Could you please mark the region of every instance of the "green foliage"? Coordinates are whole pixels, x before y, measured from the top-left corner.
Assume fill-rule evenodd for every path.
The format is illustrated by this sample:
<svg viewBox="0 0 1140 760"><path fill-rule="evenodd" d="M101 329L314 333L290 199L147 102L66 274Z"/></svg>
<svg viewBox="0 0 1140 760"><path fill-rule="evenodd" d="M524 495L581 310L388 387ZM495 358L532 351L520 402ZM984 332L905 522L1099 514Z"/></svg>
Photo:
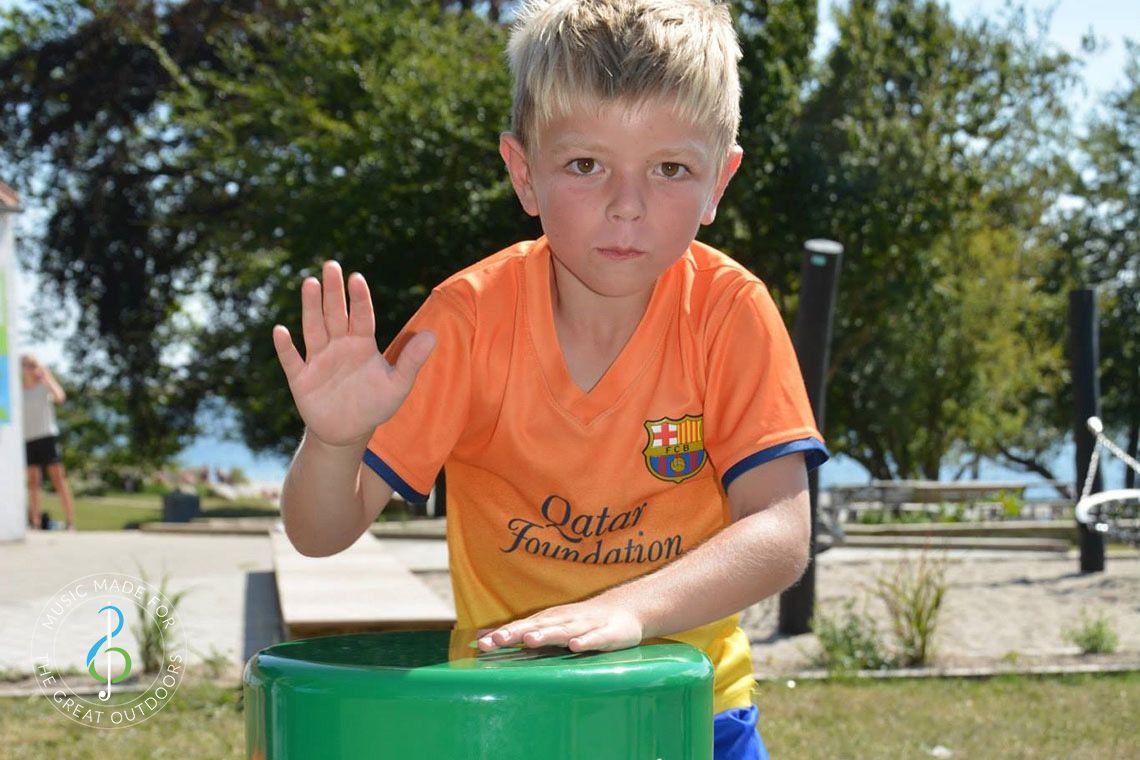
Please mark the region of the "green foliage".
<svg viewBox="0 0 1140 760"><path fill-rule="evenodd" d="M1127 448L1135 457L1140 449L1140 288L1137 284L1140 273L1140 73L1140 41L1127 41L1127 57L1123 81L1091 121L1088 135L1082 142L1081 181L1073 192L1082 202L1056 222L1054 233L1059 244L1067 251L1070 277L1083 286L1097 288L1100 344L1100 379L1102 416L1110 433L1127 441ZM1126 488L1134 485L1136 474L1126 471Z"/></svg>
<svg viewBox="0 0 1140 760"><path fill-rule="evenodd" d="M893 524L912 524L925 523L931 520L931 515L924 511L901 510L896 514L890 507L880 509L871 509L860 512L857 520L858 524L874 525Z"/></svg>
<svg viewBox="0 0 1140 760"><path fill-rule="evenodd" d="M904 667L927 665L934 651L934 640L942 604L948 585L945 575L945 561L934 558L924 549L915 560L905 557L897 563L895 571L883 570L874 580L871 591L886 606L897 647L897 663Z"/></svg>
<svg viewBox="0 0 1140 760"><path fill-rule="evenodd" d="M1081 649L1082 654L1090 654L1113 653L1118 648L1119 640L1112 623L1106 613L1101 613L1095 617L1091 617L1086 609L1082 609L1078 623L1074 627L1063 630L1063 637Z"/></svg>
<svg viewBox="0 0 1140 760"><path fill-rule="evenodd" d="M865 612L855 612L855 600L847 599L844 603L842 612L831 617L818 610L812 622L812 629L819 639L820 649L818 663L832 674L846 674L861 670L877 670L892 667L892 661L883 651L874 618Z"/></svg>
<svg viewBox="0 0 1140 760"><path fill-rule="evenodd" d="M1003 516L1007 519L1014 519L1021 515L1024 505L1024 500L1015 493L1007 492L1004 491L998 495L998 502L1002 509Z"/></svg>
<svg viewBox="0 0 1140 760"><path fill-rule="evenodd" d="M1060 382L1060 344L1037 316L1054 312L1059 303L1041 298L1035 274L1057 252L1034 239L1042 215L1065 186L1064 164L1057 142L1065 137L1063 94L1073 79L1075 62L1065 55L1048 53L1018 15L1001 24L956 25L939 4L917 0L858 0L835 14L840 36L802 107L793 172L802 181L795 195L801 221L796 238L831 237L846 245L837 307L828 403L828 437L832 447L857 459L876 477L938 477L943 460L965 448L1018 444L1026 399L1040 392L1051 398L1054 385Z"/></svg>
<svg viewBox="0 0 1140 760"><path fill-rule="evenodd" d="M21 256L39 275L44 287L35 300L37 324L45 334L63 330L74 305L75 329L66 343L83 396L99 408L92 423L106 427L107 445L128 449L140 459L168 456L194 433L194 412L210 387L191 363L174 361L172 348L184 339L178 319L203 256L192 234L172 213L182 202L166 160L180 148L179 132L159 104L161 93L171 86L170 75L150 43L162 38L183 66L204 66L213 56L205 38L215 26L238 18L249 2L221 4L196 0L175 6L139 2L50 0L6 9L0 19L0 132L5 138L0 173L19 179L26 207L49 213L43 234L22 242Z"/></svg>
<svg viewBox="0 0 1140 760"><path fill-rule="evenodd" d="M206 677L212 680L216 680L224 675L230 666L230 657L224 652L219 650L212 644L209 654L203 658L202 663L203 669Z"/></svg>
<svg viewBox="0 0 1140 760"><path fill-rule="evenodd" d="M203 370L222 381L217 388L238 410L242 436L252 447L288 453L295 445L300 427L269 338L273 324L286 324L299 336L299 283L329 257L368 277L376 309L378 341L386 345L434 285L461 267L537 230L519 208L497 152L498 133L507 126L510 81L502 59L505 31L474 14L441 12L436 4L416 1L371 3L338 0L319 4L301 3L298 17L285 24L259 18L217 37L220 66L187 72L188 86L170 100L194 146L180 159L195 193L210 197L215 212L199 229L200 245L213 251L210 272L199 284L212 312L195 339Z"/></svg>
<svg viewBox="0 0 1140 760"><path fill-rule="evenodd" d="M116 458L162 462L194 435L202 402L219 397L236 410L240 437L255 450L290 452L300 428L268 338L273 324L299 325L298 283L328 257L368 275L377 311L378 341L386 344L435 283L483 255L540 230L518 208L495 148L510 102L500 13L507 4L465 2L315 0L136 2L53 0L0 13L0 172L51 180L20 187L28 203L50 213L44 235L25 246L25 262L45 279L37 321L46 330L63 329L61 300L77 306L78 328L71 342L77 392L93 409L75 412L73 451L91 448L118 473ZM819 14L816 0L733 0L743 47L741 144L747 158L703 238L729 251L764 278L788 318L796 312L800 246L807 237L831 237L846 245L829 374L828 445L860 461L876 477L936 477L946 462L995 456L1050 476L1041 464L1065 436L1069 415L1063 345L1066 289L1079 281L1102 286L1105 416L1126 429L1133 449L1140 426L1135 274L1136 262L1136 53L1125 85L1083 147L1089 158L1080 183L1068 167L1069 123L1065 102L1079 62L1050 46L1016 6L997 19L958 24L932 0L856 0L834 11L840 38L818 66L811 57ZM1063 192L1088 198L1087 212L1058 220L1050 216Z"/></svg>
<svg viewBox="0 0 1140 760"><path fill-rule="evenodd" d="M116 385L99 388L93 384L82 386L61 378L68 400L56 408L61 430L61 443L65 468L80 480L90 482L94 488L137 491L143 487L146 473L168 466L175 456L188 442L195 428L161 428L146 435L147 446L140 446L132 437L131 409L125 392Z"/></svg>
<svg viewBox="0 0 1140 760"><path fill-rule="evenodd" d="M173 645L172 637L177 628L165 624L177 619L179 605L188 590L173 593L168 590L168 576L164 575L159 585L158 593L168 604L168 611L160 617L156 612L157 607L146 603L138 606L138 618L136 624L132 626L132 631L140 648L139 657L140 665L143 672L154 674L160 672L165 665ZM140 565L138 569L139 577L149 585L150 581Z"/></svg>

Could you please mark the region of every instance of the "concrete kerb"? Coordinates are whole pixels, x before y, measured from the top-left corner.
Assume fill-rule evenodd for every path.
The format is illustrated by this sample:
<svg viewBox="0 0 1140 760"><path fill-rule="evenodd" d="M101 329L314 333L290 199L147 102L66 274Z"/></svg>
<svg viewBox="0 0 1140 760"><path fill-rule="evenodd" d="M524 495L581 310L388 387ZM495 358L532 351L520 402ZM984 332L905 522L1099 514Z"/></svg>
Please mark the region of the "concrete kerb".
<svg viewBox="0 0 1140 760"><path fill-rule="evenodd" d="M273 517L248 517L246 518L197 518L187 522L156 522L144 523L139 526L140 530L151 533L199 534L220 535L264 535L279 518ZM372 534L380 538L435 539L446 539L446 521L442 519L411 519L375 523L370 530Z"/></svg>
<svg viewBox="0 0 1140 760"><path fill-rule="evenodd" d="M1087 675L1104 675L1140 672L1140 660L1121 663L1077 664L1053 665L980 667L940 667L874 670L860 670L847 673L832 673L822 669L801 670L783 674L759 673L753 675L761 685L792 681L860 681L877 681L931 679L985 679L1001 677L1045 677Z"/></svg>

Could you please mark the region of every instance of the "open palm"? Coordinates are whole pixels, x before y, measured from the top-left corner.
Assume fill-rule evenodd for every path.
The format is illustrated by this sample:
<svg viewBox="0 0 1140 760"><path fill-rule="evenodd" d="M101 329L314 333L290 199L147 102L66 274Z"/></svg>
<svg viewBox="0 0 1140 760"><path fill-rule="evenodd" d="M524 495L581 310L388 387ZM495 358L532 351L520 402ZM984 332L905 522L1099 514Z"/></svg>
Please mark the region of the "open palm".
<svg viewBox="0 0 1140 760"><path fill-rule="evenodd" d="M408 395L418 372L434 346L434 336L429 331L415 335L401 351L395 365L389 364L377 348L375 337L375 318L367 283L362 275L355 273L348 278L348 302L340 264L330 261L323 265L321 282L311 277L302 282L302 328L306 356L302 358L285 326L277 325L273 331L274 344L296 405L309 432L328 445L347 445L367 441L375 427L390 419Z"/></svg>

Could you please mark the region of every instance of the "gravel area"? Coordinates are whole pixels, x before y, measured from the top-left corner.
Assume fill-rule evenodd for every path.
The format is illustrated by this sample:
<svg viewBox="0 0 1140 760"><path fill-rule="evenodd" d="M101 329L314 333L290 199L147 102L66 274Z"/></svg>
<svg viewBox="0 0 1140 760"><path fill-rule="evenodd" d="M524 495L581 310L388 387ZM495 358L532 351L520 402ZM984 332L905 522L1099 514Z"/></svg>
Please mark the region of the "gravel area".
<svg viewBox="0 0 1140 760"><path fill-rule="evenodd" d="M934 667L979 668L1065 664L1089 661L1063 635L1085 616L1106 615L1120 642L1116 654L1095 659L1103 663L1140 662L1140 551L1109 555L1104 573L1080 574L1075 555L1027 554L961 551L940 558L945 564L946 591L935 637ZM864 610L876 620L882 641L889 646L893 640L885 605L870 592L877 577L896 577L904 563L916 561L917 554L890 550L834 551L821 555L817 573L817 610L834 616L842 612L845 600L854 599L856 611ZM774 597L746 609L741 621L752 642L753 659L758 675L774 677L813 668L819 646L814 634L786 637L777 633L778 602ZM418 574L442 599L452 599L448 572L429 572Z"/></svg>

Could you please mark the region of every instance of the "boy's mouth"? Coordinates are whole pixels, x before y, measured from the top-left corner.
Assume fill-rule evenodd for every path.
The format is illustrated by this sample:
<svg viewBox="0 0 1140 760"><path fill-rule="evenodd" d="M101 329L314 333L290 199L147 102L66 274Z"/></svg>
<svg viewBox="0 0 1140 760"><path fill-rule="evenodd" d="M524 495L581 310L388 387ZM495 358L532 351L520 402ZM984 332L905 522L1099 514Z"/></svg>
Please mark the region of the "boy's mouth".
<svg viewBox="0 0 1140 760"><path fill-rule="evenodd" d="M645 252L638 249L630 248L599 248L597 251L599 255L610 260L617 261L623 261L636 258L645 254Z"/></svg>

